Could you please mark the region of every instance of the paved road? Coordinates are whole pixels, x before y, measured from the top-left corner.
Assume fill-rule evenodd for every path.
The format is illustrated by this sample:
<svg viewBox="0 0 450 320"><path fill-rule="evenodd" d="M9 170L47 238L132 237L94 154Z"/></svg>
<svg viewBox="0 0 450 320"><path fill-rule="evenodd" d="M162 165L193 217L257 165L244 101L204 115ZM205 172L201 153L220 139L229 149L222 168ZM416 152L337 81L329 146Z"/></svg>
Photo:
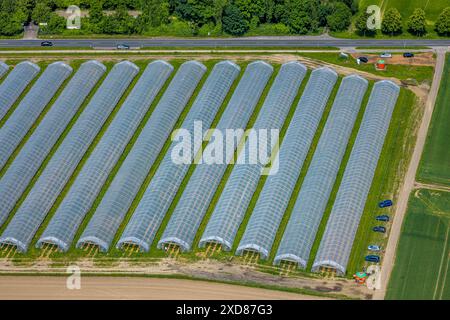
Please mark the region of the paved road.
<svg viewBox="0 0 450 320"><path fill-rule="evenodd" d="M421 39L401 40L341 39L320 36L318 37L260 37L209 39L199 39L195 38L185 39L162 39L160 38L148 39L66 39L52 40L56 47L83 47L108 48L115 47L120 43L125 43L133 47L218 47L224 48L227 47L321 47L325 46L340 47L375 47L430 46L436 47L443 46L450 46L450 39L446 40L431 40ZM0 41L0 47L39 47L42 40L11 40L5 39Z"/></svg>
<svg viewBox="0 0 450 320"><path fill-rule="evenodd" d="M227 300L234 299L238 300L251 299L263 300L284 299L293 299L308 300L319 299L318 297L308 296L285 292L202 281L172 279L125 277L81 277L81 290L68 290L66 286L67 277L27 276L0 276L0 300L21 299L33 300L48 299L54 300L61 299L86 299L90 300L101 299L144 299L149 300L153 299L172 300Z"/></svg>
<svg viewBox="0 0 450 320"><path fill-rule="evenodd" d="M396 206L396 211L390 232L385 254L383 258L383 262L381 271L382 281L382 289L375 292L374 299L383 299L386 293L388 283L395 261L397 244L401 233L401 229L406 212L410 194L414 187L416 174L424 147L434 108L443 74L445 62L445 50L438 50L434 78L425 106L425 110L417 136L416 144L413 153L405 178L404 183L400 191Z"/></svg>

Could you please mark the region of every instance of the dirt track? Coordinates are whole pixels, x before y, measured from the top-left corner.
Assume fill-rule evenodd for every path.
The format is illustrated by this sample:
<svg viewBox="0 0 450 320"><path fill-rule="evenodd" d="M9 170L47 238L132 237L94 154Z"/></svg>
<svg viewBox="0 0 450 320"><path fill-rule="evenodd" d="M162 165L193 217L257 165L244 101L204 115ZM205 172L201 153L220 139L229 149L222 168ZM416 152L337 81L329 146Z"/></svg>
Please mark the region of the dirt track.
<svg viewBox="0 0 450 320"><path fill-rule="evenodd" d="M66 277L1 276L0 281L0 300L19 299L35 300L44 299L86 299L90 300L103 299L162 299L166 300L231 299L259 299L263 300L280 299L293 299L308 300L319 299L315 297L279 291L208 282L176 279L110 277L81 277L81 290L68 290L66 286Z"/></svg>
<svg viewBox="0 0 450 320"><path fill-rule="evenodd" d="M385 295L389 278L393 268L396 254L396 249L400 235L404 217L406 213L409 196L415 185L415 181L416 173L418 168L425 143L433 112L442 78L445 62L445 50L438 50L434 78L425 106L425 110L417 136L416 145L404 181L404 183L400 191L397 203L396 211L390 233L389 239L384 257L381 271L382 275L382 289L375 292L374 299L383 299Z"/></svg>
<svg viewBox="0 0 450 320"><path fill-rule="evenodd" d="M391 58L387 58L383 59L388 64L404 65L427 66L435 66L435 59L432 52L426 52L422 53L415 54L414 58L406 58L399 54L394 54ZM368 63L372 64L376 62L381 59L379 54L362 54L369 59ZM356 59L357 57L361 56L361 53L355 53L351 56Z"/></svg>

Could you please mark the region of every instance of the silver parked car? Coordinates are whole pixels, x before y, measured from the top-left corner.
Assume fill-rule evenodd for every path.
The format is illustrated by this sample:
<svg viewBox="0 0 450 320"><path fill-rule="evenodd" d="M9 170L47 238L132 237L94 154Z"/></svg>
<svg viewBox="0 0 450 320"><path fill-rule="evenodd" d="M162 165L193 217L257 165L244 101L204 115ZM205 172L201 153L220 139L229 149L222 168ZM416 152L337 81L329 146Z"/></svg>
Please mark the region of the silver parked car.
<svg viewBox="0 0 450 320"><path fill-rule="evenodd" d="M368 248L369 251L375 251L373 252L381 251L381 247L377 245L369 245Z"/></svg>

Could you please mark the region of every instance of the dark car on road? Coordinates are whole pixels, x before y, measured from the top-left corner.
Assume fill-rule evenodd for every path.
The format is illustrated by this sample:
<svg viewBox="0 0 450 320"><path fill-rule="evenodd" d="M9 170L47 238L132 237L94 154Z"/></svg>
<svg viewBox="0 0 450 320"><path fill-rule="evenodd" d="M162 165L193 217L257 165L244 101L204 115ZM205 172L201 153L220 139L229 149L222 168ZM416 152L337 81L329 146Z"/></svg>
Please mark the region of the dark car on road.
<svg viewBox="0 0 450 320"><path fill-rule="evenodd" d="M406 53L405 54L404 52L403 57L408 58L413 58L414 56L414 54L409 52Z"/></svg>
<svg viewBox="0 0 450 320"><path fill-rule="evenodd" d="M50 41L42 41L41 44L41 46L45 47L49 47L53 46L53 43Z"/></svg>
<svg viewBox="0 0 450 320"><path fill-rule="evenodd" d="M379 261L380 263L380 257L376 255L369 255L365 257L365 261L378 263Z"/></svg>
<svg viewBox="0 0 450 320"><path fill-rule="evenodd" d="M358 57L359 61L363 63L368 63L369 59L367 57L361 56L362 57Z"/></svg>
<svg viewBox="0 0 450 320"><path fill-rule="evenodd" d="M392 206L393 204L392 200L386 200L379 202L378 206L381 208L384 208Z"/></svg>
<svg viewBox="0 0 450 320"><path fill-rule="evenodd" d="M391 218L387 215L379 215L381 216L377 216L376 219L377 221L388 222L390 219Z"/></svg>
<svg viewBox="0 0 450 320"><path fill-rule="evenodd" d="M384 233L386 232L386 228L382 226L376 226L375 228L374 226L372 230L375 232Z"/></svg>

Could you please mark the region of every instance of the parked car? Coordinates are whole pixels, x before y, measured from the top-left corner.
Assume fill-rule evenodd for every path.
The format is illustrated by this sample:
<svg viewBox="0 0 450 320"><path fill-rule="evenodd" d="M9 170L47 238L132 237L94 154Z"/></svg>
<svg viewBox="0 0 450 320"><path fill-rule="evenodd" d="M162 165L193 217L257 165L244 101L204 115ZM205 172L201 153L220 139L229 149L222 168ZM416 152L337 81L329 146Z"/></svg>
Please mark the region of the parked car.
<svg viewBox="0 0 450 320"><path fill-rule="evenodd" d="M381 208L389 207L393 205L393 204L392 200L386 200L379 202L378 206Z"/></svg>
<svg viewBox="0 0 450 320"><path fill-rule="evenodd" d="M383 58L391 58L392 56L392 54L387 52L385 52L381 54L380 57Z"/></svg>
<svg viewBox="0 0 450 320"><path fill-rule="evenodd" d="M363 63L368 63L369 59L367 57L363 56L359 57L358 56L359 61Z"/></svg>
<svg viewBox="0 0 450 320"><path fill-rule="evenodd" d="M122 50L126 50L130 49L130 46L125 44L119 44L118 46L117 44L117 49Z"/></svg>
<svg viewBox="0 0 450 320"><path fill-rule="evenodd" d="M372 229L374 232L384 233L386 232L386 228L382 226L377 226Z"/></svg>
<svg viewBox="0 0 450 320"><path fill-rule="evenodd" d="M379 215L381 216L377 216L376 219L377 221L388 222L390 219L391 218L387 215Z"/></svg>
<svg viewBox="0 0 450 320"><path fill-rule="evenodd" d="M404 52L403 57L408 58L413 58L414 56L414 54L409 52L406 53L405 54Z"/></svg>
<svg viewBox="0 0 450 320"><path fill-rule="evenodd" d="M380 257L376 255L369 255L365 257L365 261L378 263L379 261L380 263Z"/></svg>
<svg viewBox="0 0 450 320"><path fill-rule="evenodd" d="M376 252L381 251L381 247L377 245L369 245L368 248L369 251L373 251Z"/></svg>
<svg viewBox="0 0 450 320"><path fill-rule="evenodd" d="M41 46L45 47L49 47L53 46L53 43L50 41L42 41L41 44Z"/></svg>

